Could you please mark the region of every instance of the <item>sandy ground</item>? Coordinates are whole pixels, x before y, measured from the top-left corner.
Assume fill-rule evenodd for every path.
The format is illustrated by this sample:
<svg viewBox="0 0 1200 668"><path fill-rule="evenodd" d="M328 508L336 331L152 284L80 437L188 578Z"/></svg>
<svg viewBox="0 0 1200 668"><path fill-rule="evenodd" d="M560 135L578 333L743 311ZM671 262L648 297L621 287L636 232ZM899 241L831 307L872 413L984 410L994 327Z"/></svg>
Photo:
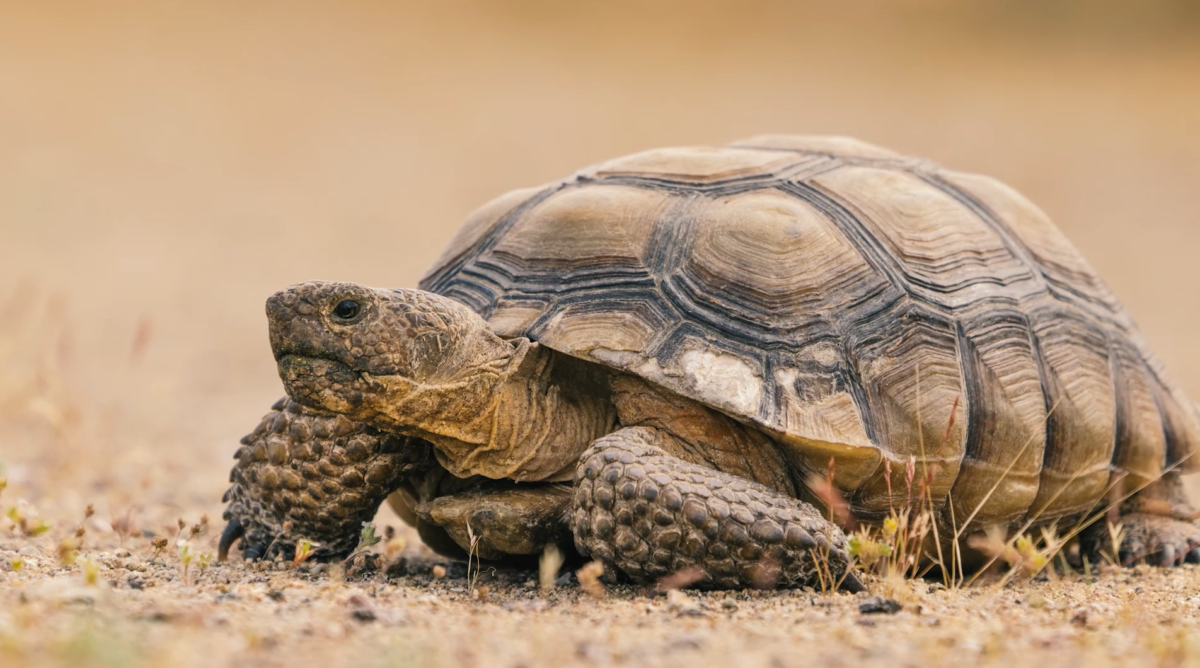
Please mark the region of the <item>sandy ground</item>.
<svg viewBox="0 0 1200 668"><path fill-rule="evenodd" d="M180 572L177 519L213 525L190 541L195 558L214 552L226 476L238 440L282 393L266 344L262 300L280 287L312 277L411 287L469 210L507 189L541 183L602 159L658 145L719 143L762 132L848 134L962 169L999 176L1042 204L1109 282L1184 388L1200 397L1198 218L1200 171L1200 14L1190 2L996 2L968 10L937 0L851 3L606 3L586 6L536 1L431 3L34 3L0 0L0 479L0 509L47 531L31 538L0 517L0 665L543 665L547 664L930 665L973 663L1175 664L1199 656L1200 572L1191 567L946 592L921 581L894 593L906 606L897 615L861 616L854 597L797 592L661 597L615 588L600 602L570 583L542 595L527 572L482 576L472 594L460 566L433 580L434 561L386 511L376 520L408 538L403 574L334 576L232 563ZM58 546L84 528L78 562L67 565Z"/></svg>

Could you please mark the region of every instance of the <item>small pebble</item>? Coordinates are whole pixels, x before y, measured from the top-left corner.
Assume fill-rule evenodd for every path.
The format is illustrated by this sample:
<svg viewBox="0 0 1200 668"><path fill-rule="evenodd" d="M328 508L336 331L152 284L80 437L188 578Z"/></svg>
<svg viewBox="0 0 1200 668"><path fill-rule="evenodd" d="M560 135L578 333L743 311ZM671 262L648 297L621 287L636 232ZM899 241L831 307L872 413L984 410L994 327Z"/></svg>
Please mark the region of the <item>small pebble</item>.
<svg viewBox="0 0 1200 668"><path fill-rule="evenodd" d="M880 596L872 596L860 602L859 607L860 614L894 614L900 611L902 608L901 604L894 600Z"/></svg>
<svg viewBox="0 0 1200 668"><path fill-rule="evenodd" d="M353 619L360 622L371 622L376 620L377 616L371 605L369 600L364 596L359 594L355 594L348 599L347 604L350 609L350 614Z"/></svg>

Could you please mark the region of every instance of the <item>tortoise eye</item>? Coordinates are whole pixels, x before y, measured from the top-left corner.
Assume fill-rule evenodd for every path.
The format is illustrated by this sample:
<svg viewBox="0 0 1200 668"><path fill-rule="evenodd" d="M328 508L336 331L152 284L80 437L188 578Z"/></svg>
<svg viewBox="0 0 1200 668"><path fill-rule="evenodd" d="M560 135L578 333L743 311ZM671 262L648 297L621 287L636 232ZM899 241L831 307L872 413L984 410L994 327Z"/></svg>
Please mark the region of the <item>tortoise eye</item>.
<svg viewBox="0 0 1200 668"><path fill-rule="evenodd" d="M333 312L334 317L340 320L350 320L356 317L360 313L361 308L358 302L353 300L342 300L334 307Z"/></svg>

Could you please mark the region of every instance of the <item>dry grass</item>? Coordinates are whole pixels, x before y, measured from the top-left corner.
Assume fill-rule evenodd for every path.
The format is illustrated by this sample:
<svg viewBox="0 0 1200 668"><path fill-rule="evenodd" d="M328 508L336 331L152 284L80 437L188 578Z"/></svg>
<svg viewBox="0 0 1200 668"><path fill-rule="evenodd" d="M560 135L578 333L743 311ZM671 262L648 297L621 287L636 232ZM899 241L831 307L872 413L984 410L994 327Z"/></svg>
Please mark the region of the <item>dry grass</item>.
<svg viewBox="0 0 1200 668"><path fill-rule="evenodd" d="M10 2L0 26L0 453L0 666L269 666L798 665L1176 665L1200 662L1200 569L1094 569L1087 575L1043 568L1057 550L1057 536L995 539L996 556L1015 565L1008 580L988 578L964 587L961 570L947 584L902 579L929 519L897 512L891 534L860 534L861 554L875 554L873 588L904 603L898 615L861 615L854 596L813 592L693 593L665 587L667 594L601 585L594 565L559 587L551 571L511 573L437 561L386 511L375 520L385 538L370 548L391 575L370 571L365 554L344 565L213 563L225 479L237 440L281 393L265 344L262 299L285 284L311 278L337 278L378 285L412 285L469 210L508 188L539 184L588 163L651 146L722 142L761 132L844 133L1004 179L1046 208L1128 304L1153 345L1193 396L1200 396L1200 316L1195 184L1200 182L1200 61L1194 12L1187 3L1053 3L989 3L990 9L949 9L940 0L876 3L864 11L831 3L688 3L687 9L619 2L582 9L541 2L287 4L112 2L92 7Z"/></svg>

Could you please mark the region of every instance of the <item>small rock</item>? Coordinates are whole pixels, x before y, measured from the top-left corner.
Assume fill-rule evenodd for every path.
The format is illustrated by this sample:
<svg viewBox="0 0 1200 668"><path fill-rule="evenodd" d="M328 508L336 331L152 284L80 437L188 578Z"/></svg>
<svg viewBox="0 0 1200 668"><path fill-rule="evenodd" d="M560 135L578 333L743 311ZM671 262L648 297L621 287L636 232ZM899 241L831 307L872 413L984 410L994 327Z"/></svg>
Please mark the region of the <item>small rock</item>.
<svg viewBox="0 0 1200 668"><path fill-rule="evenodd" d="M695 635L685 635L673 639L667 643L666 649L670 652L682 650L698 650L703 649L704 644L704 640L701 636Z"/></svg>
<svg viewBox="0 0 1200 668"><path fill-rule="evenodd" d="M1087 628L1094 628L1100 626L1100 619L1096 616L1091 614L1087 608L1082 608L1075 611L1070 617L1070 623L1076 627Z"/></svg>
<svg viewBox="0 0 1200 668"><path fill-rule="evenodd" d="M670 589L667 594L667 607L668 611L681 616L700 616L704 614L698 603L686 594L678 589Z"/></svg>
<svg viewBox="0 0 1200 668"><path fill-rule="evenodd" d="M351 617L360 622L371 622L376 620L376 614L371 608L356 608L351 610Z"/></svg>
<svg viewBox="0 0 1200 668"><path fill-rule="evenodd" d="M446 577L447 571L445 567L439 564L434 566L432 570L432 574L435 579L441 579Z"/></svg>
<svg viewBox="0 0 1200 668"><path fill-rule="evenodd" d="M584 642L577 646L577 656L585 662L593 664L608 664L611 660L611 654L606 646L595 642Z"/></svg>
<svg viewBox="0 0 1200 668"><path fill-rule="evenodd" d="M360 622L372 622L376 620L377 616L368 599L364 596L360 594L355 594L348 599L347 604L350 609L350 614L352 618Z"/></svg>
<svg viewBox="0 0 1200 668"><path fill-rule="evenodd" d="M503 605L504 609L509 610L532 612L542 611L548 607L548 603L543 599L534 599L530 600L524 600L513 602L508 602Z"/></svg>
<svg viewBox="0 0 1200 668"><path fill-rule="evenodd" d="M726 611L731 612L737 611L739 607L737 603L733 598L727 598L722 601L722 609Z"/></svg>
<svg viewBox="0 0 1200 668"><path fill-rule="evenodd" d="M902 609L902 605L893 599L885 598L881 596L872 596L860 602L859 607L860 613L865 614L894 614L898 612Z"/></svg>

